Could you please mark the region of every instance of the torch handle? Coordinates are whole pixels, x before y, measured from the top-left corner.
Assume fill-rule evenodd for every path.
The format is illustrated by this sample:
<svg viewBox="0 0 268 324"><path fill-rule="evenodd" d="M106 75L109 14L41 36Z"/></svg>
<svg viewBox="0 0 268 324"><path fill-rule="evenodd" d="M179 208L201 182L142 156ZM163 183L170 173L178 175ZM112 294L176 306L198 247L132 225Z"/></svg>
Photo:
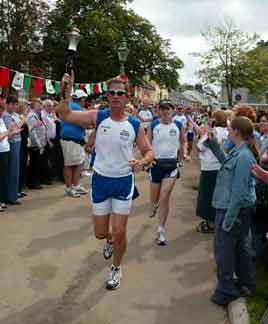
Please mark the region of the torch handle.
<svg viewBox="0 0 268 324"><path fill-rule="evenodd" d="M68 51L67 60L65 68L66 73L67 73L73 77L74 75L74 65L75 55L75 51L69 50ZM67 85L65 81L64 83L63 92L62 96L64 100L65 98L65 90Z"/></svg>

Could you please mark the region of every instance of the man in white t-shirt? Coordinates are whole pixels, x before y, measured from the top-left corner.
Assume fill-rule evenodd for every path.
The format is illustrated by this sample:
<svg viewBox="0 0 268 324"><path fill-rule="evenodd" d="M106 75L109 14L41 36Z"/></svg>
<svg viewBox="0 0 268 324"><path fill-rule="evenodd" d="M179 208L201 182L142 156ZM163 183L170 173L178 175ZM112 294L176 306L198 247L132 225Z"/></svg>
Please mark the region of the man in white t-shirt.
<svg viewBox="0 0 268 324"><path fill-rule="evenodd" d="M109 81L107 95L110 105L110 109L97 111L93 110L89 111L74 111L70 109L69 105L73 80L66 74L64 78L67 84L65 91L65 100L62 100L57 109L60 116L65 122L74 124L86 129L94 127L96 131L95 146L95 157L91 182L91 193L93 216L94 230L96 238L101 240L105 239L104 257L109 260L113 255L113 262L109 276L106 282L106 288L110 290L117 289L120 285L122 274L121 264L127 247L127 225L128 219L131 209L135 183L134 177L134 173L142 170L154 160L154 155L150 144L139 121L134 117L126 113L126 106L129 100L126 85L124 81L120 79L114 79ZM134 142L140 151L143 158L137 161L134 156Z"/></svg>
<svg viewBox="0 0 268 324"><path fill-rule="evenodd" d="M144 104L144 105L142 109L138 114L138 118L141 120L143 128L144 128L147 133L147 129L150 125L152 121L153 117L153 116L149 108L148 104Z"/></svg>
<svg viewBox="0 0 268 324"><path fill-rule="evenodd" d="M181 123L183 127L184 128L185 128L187 123L187 119L184 113L185 111L184 107L180 106L177 106L176 110L176 114L173 118L173 121L177 121Z"/></svg>

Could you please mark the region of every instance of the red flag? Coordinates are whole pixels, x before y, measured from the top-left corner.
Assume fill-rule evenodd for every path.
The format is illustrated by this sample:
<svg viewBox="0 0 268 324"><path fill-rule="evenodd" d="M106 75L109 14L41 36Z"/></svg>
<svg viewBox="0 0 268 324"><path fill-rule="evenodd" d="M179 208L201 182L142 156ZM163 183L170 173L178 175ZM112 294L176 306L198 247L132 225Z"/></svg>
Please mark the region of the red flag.
<svg viewBox="0 0 268 324"><path fill-rule="evenodd" d="M100 94L100 90L99 85L98 83L95 83L93 88L94 94Z"/></svg>
<svg viewBox="0 0 268 324"><path fill-rule="evenodd" d="M7 88L9 86L10 80L10 70L7 68L4 67L0 69L0 86L3 88Z"/></svg>
<svg viewBox="0 0 268 324"><path fill-rule="evenodd" d="M41 95L43 92L43 79L37 78L34 82L34 89L36 93L36 94Z"/></svg>
<svg viewBox="0 0 268 324"><path fill-rule="evenodd" d="M121 74L120 77L124 82L127 82L128 80L128 78L126 74Z"/></svg>

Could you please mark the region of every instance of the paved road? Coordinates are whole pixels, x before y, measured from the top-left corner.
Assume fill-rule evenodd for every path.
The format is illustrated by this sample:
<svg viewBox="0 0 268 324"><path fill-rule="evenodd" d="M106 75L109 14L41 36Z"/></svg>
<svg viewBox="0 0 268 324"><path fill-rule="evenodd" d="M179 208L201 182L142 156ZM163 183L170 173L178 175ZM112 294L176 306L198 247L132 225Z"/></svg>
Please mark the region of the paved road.
<svg viewBox="0 0 268 324"><path fill-rule="evenodd" d="M178 181L172 197L172 206L168 230L169 245L165 247L159 247L154 244L156 221L148 218L148 187L147 174L142 174L137 177L141 197L136 201L128 231L129 245L123 269L124 276L120 290L108 293L104 288L104 281L106 277L109 263L102 258L102 244L93 238L88 197L80 199L64 198L62 186L57 185L41 191L32 193L24 200L23 207L13 207L0 216L0 242L1 246L0 259L1 264L0 287L0 324L165 324L225 324L225 314L223 310L211 304L209 298L214 285L215 269L212 253L212 237L196 233L195 228L198 220L194 215L196 192L191 187L197 183L198 171L195 162L189 162L184 169L182 180Z"/></svg>

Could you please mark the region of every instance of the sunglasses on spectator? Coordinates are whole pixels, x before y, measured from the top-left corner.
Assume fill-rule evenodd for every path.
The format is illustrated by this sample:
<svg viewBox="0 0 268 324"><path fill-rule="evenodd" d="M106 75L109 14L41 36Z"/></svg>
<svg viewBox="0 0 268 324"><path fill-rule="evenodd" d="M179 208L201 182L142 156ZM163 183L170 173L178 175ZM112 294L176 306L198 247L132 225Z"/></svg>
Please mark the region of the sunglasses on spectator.
<svg viewBox="0 0 268 324"><path fill-rule="evenodd" d="M122 96L126 95L126 91L122 90L109 90L108 93L110 96L116 96L114 95L118 96Z"/></svg>

